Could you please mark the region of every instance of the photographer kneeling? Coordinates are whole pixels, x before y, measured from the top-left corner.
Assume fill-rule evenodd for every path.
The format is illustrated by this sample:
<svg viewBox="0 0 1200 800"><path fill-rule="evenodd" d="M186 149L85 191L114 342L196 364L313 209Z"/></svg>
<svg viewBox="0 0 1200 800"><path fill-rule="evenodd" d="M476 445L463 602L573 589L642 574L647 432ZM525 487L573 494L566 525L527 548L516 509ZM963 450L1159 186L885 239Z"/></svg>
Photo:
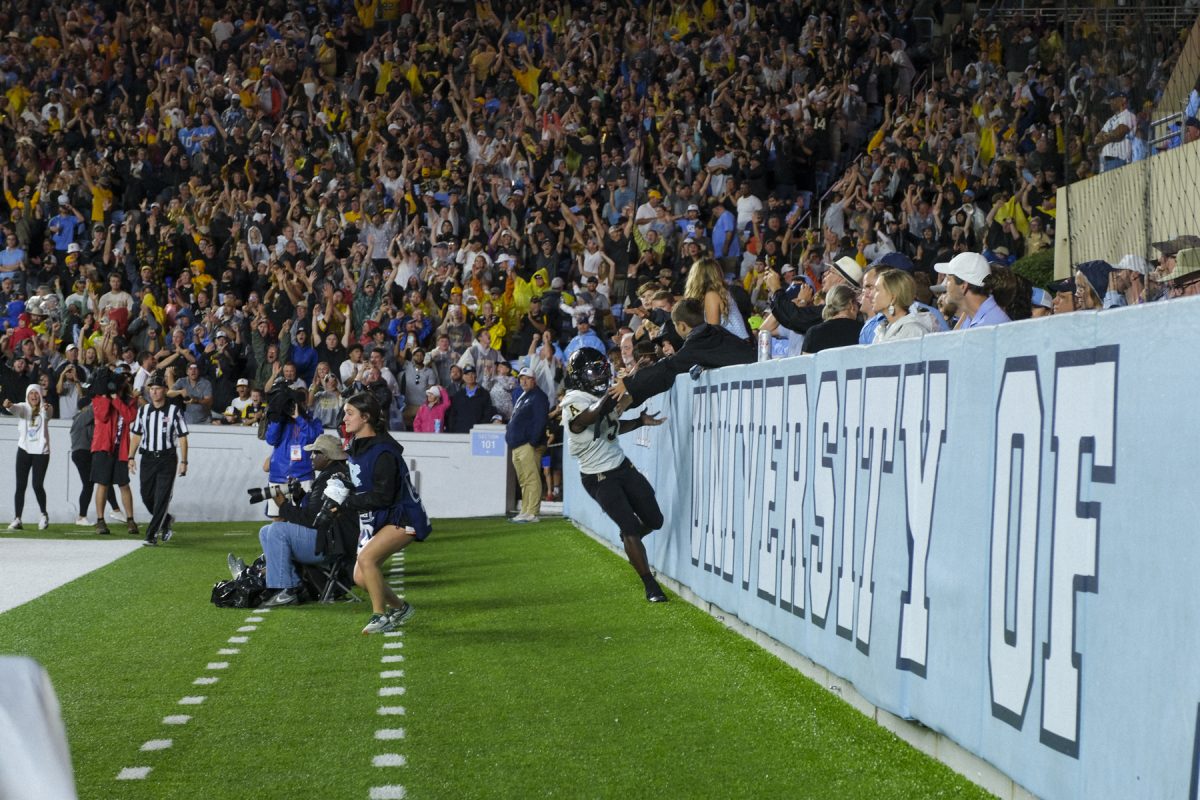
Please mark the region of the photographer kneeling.
<svg viewBox="0 0 1200 800"><path fill-rule="evenodd" d="M323 494L331 478L337 478L344 483L349 481L347 456L336 436L322 433L312 444L303 447L311 456L312 464L317 473L310 492L305 493L297 481L290 485L290 497L276 488L274 496L280 520L260 528L259 537L266 560L266 586L276 592L263 606L274 607L299 603L301 579L293 563L318 564L332 557L354 553L359 533L358 520L352 515L325 515L318 520L325 499Z"/></svg>

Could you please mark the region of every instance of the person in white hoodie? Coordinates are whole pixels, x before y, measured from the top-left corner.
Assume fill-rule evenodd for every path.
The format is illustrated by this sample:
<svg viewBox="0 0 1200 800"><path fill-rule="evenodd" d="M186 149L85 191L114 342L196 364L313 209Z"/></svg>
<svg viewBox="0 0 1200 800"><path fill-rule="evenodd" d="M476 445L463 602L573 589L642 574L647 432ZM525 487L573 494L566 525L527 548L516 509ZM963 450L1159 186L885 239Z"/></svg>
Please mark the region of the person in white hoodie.
<svg viewBox="0 0 1200 800"><path fill-rule="evenodd" d="M874 308L885 317L875 338L876 342L890 341L908 338L918 338L940 329L937 320L931 313L923 310L911 311L915 297L916 285L911 275L899 269L888 269L879 274L875 281Z"/></svg>
<svg viewBox="0 0 1200 800"><path fill-rule="evenodd" d="M14 503L14 521L8 526L8 530L22 530L21 518L30 471L33 473L33 490L41 512L38 528L43 531L49 524L44 482L50 459L50 445L48 423L52 415L52 409L44 401L41 386L30 383L25 392L26 402L14 404L6 399L3 404L5 409L18 419L18 438L16 456L16 489Z"/></svg>

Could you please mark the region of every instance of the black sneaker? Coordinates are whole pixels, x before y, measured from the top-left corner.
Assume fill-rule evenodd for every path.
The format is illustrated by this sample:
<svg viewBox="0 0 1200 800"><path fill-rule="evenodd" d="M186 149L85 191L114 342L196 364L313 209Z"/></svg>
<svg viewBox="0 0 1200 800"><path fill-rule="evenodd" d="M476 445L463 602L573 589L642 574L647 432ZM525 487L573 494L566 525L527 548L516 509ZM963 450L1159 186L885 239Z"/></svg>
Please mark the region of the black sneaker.
<svg viewBox="0 0 1200 800"><path fill-rule="evenodd" d="M106 522L102 518L97 520L95 527L96 534L101 535L111 535L111 532L108 527Z"/></svg>
<svg viewBox="0 0 1200 800"><path fill-rule="evenodd" d="M146 536L143 542L143 546L156 546L158 543L156 535L150 531Z"/></svg>
<svg viewBox="0 0 1200 800"><path fill-rule="evenodd" d="M164 543L169 542L173 535L173 523L175 520L174 516L168 514L165 521L164 531L161 535L161 541Z"/></svg>
<svg viewBox="0 0 1200 800"><path fill-rule="evenodd" d="M660 585L655 581L651 581L646 588L646 598L649 603L663 603L668 602L668 598L665 594Z"/></svg>
<svg viewBox="0 0 1200 800"><path fill-rule="evenodd" d="M140 535L140 531L135 521L131 518L126 520L127 527L127 531L129 535L137 536Z"/></svg>
<svg viewBox="0 0 1200 800"><path fill-rule="evenodd" d="M295 605L300 603L300 599L298 591L298 586L294 588L283 588L276 593L261 606L265 608L272 608L289 605Z"/></svg>

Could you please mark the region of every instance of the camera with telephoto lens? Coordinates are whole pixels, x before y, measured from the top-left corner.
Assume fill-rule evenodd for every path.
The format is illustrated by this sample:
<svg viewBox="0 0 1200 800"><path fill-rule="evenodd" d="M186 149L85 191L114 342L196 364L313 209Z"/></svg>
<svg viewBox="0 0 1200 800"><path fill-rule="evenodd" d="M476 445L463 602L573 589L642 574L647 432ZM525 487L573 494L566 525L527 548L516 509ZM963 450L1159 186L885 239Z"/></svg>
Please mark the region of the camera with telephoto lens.
<svg viewBox="0 0 1200 800"><path fill-rule="evenodd" d="M293 477L287 479L286 494L293 504L300 505L306 493L300 481ZM269 485L264 487L256 487L247 489L250 504L256 504L274 498L275 488Z"/></svg>
<svg viewBox="0 0 1200 800"><path fill-rule="evenodd" d="M318 529L322 529L332 524L334 517L340 512L340 505L332 499L328 497L323 497L323 501L319 510L314 520L314 528ZM345 478L338 475L337 480L345 485Z"/></svg>
<svg viewBox="0 0 1200 800"><path fill-rule="evenodd" d="M270 485L262 487L256 487L248 489L247 492L251 504L261 503L273 496L273 491Z"/></svg>
<svg viewBox="0 0 1200 800"><path fill-rule="evenodd" d="M314 519L314 528L318 529L322 529L331 524L335 515L339 512L340 506L331 499L326 497L324 499L321 507Z"/></svg>

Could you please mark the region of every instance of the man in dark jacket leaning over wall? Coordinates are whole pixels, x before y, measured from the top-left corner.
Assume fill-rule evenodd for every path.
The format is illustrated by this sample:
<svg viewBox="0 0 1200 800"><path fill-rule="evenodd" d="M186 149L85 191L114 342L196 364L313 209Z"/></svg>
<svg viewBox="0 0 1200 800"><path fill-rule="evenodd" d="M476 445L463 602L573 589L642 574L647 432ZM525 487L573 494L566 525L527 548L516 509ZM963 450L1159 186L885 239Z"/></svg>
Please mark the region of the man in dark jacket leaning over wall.
<svg viewBox="0 0 1200 800"><path fill-rule="evenodd" d="M620 401L624 394L629 394L629 405L639 405L649 398L670 389L677 375L699 367L704 369L751 363L757 359L754 346L731 333L723 327L705 323L703 303L699 300L688 298L677 303L670 316L676 330L683 339L683 345L676 353L648 366L640 368L633 374L617 381L609 392Z"/></svg>

